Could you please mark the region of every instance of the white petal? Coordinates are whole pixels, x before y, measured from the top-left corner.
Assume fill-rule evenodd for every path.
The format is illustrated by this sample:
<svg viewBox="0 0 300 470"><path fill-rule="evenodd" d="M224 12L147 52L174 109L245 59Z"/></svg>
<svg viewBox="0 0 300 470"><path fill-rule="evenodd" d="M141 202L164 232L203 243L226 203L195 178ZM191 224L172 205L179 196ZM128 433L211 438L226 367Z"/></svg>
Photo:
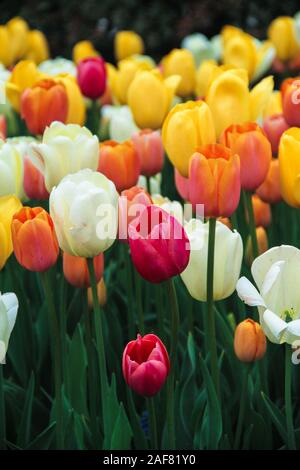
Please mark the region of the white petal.
<svg viewBox="0 0 300 470"><path fill-rule="evenodd" d="M263 321L262 326L265 333L271 341L276 343L280 343L284 342L283 337L284 333L288 326L288 324L279 317L273 312L267 309L263 315Z"/></svg>
<svg viewBox="0 0 300 470"><path fill-rule="evenodd" d="M4 362L6 354L6 347L4 342L0 340L0 364ZM2 367L1 364L0 367Z"/></svg>
<svg viewBox="0 0 300 470"><path fill-rule="evenodd" d="M236 287L237 292L240 299L244 301L247 305L254 306L264 306L265 308L265 303L263 299L256 288L255 287L246 277L241 277L238 281Z"/></svg>
<svg viewBox="0 0 300 470"><path fill-rule="evenodd" d="M9 337L11 333L15 324L18 309L19 305L17 296L13 293L7 293L3 295L2 295L1 299L3 302L5 306L7 313L8 324L9 332Z"/></svg>
<svg viewBox="0 0 300 470"><path fill-rule="evenodd" d="M285 336L285 342L289 343L287 344L291 344L295 341L300 339L300 319L298 319L288 323L287 329L284 336Z"/></svg>
<svg viewBox="0 0 300 470"><path fill-rule="evenodd" d="M278 261L273 264L267 273L267 274L263 282L261 289L261 293L263 297L267 294L269 293L277 279L285 263L285 261Z"/></svg>

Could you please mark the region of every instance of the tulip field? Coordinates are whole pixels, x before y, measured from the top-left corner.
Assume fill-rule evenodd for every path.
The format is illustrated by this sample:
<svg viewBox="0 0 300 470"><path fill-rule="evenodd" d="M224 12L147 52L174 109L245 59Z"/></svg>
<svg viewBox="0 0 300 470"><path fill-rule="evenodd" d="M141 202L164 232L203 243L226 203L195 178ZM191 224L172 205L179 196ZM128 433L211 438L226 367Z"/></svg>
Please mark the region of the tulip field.
<svg viewBox="0 0 300 470"><path fill-rule="evenodd" d="M179 47L158 59L147 55L147 45L136 31L116 31L113 64L87 39L74 44L72 58L51 57L46 34L33 28L20 16L0 25L0 449L5 450L190 451L207 450L297 450L300 446L300 23L300 14L273 18L262 41L236 26L226 25L211 39L198 32L185 37Z"/></svg>

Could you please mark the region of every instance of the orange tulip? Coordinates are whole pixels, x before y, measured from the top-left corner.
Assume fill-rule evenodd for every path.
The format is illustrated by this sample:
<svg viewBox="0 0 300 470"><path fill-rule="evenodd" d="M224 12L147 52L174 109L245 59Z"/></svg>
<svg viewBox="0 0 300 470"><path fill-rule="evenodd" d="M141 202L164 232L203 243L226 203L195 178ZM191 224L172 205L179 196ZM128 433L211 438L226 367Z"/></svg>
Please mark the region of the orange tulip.
<svg viewBox="0 0 300 470"><path fill-rule="evenodd" d="M116 189L120 192L125 189L131 188L133 186L137 183L140 173L140 160L131 141L126 141L121 143L111 140L103 142L100 146L100 155L98 167L98 171L104 174L109 179L114 182Z"/></svg>
<svg viewBox="0 0 300 470"><path fill-rule="evenodd" d="M265 228L260 226L256 228L256 235L258 247L258 254L260 255L267 251L268 249L268 239L267 234ZM245 253L245 258L248 265L249 266L251 266L254 260L252 242L250 235L247 239Z"/></svg>
<svg viewBox="0 0 300 470"><path fill-rule="evenodd" d="M238 325L235 331L234 342L234 350L237 357L240 361L245 362L252 362L261 359L265 355L266 349L266 338L264 333L260 325L252 320L248 318L242 322Z"/></svg>
<svg viewBox="0 0 300 470"><path fill-rule="evenodd" d="M195 210L197 204L204 204L204 212L206 217L229 217L236 209L238 205L240 197L240 160L238 155L233 155L230 149L220 144L211 144L199 148L197 152L191 158L189 170L189 199Z"/></svg>
<svg viewBox="0 0 300 470"><path fill-rule="evenodd" d="M29 130L33 134L42 134L45 128L50 125L53 121L58 121L65 122L67 117L68 109L68 102L67 93L63 84L57 83L51 79L45 79L38 82L31 88L27 88L23 93L21 99L21 116L24 119Z"/></svg>
<svg viewBox="0 0 300 470"><path fill-rule="evenodd" d="M24 207L13 216L11 228L12 232L12 239L15 256L20 264L28 270L38 272L43 272L47 270L56 263L59 252L59 248L57 238L55 233L53 221L47 211L40 207Z"/></svg>
<svg viewBox="0 0 300 470"><path fill-rule="evenodd" d="M79 288L87 288L91 286L90 278L88 268L87 262L86 258L71 255L65 252L63 254L63 269L64 275L67 281L72 285ZM104 264L104 256L102 252L93 259L93 260L97 284L103 276Z"/></svg>
<svg viewBox="0 0 300 470"><path fill-rule="evenodd" d="M290 128L293 126L300 127L300 77L295 77L293 78L289 78L283 81L281 85L282 104L284 117Z"/></svg>
<svg viewBox="0 0 300 470"><path fill-rule="evenodd" d="M220 217L219 216L218 221L222 223L232 230L232 225L230 219L226 217Z"/></svg>
<svg viewBox="0 0 300 470"><path fill-rule="evenodd" d="M144 209L144 208L153 203L152 199L149 193L143 188L135 186L127 190L122 191L119 200L119 239L122 241L128 241L128 224L132 222L135 218L139 216Z"/></svg>
<svg viewBox="0 0 300 470"><path fill-rule="evenodd" d="M267 203L262 201L257 194L253 194L255 195L252 195L252 202L254 214L255 223L256 227L261 226L266 228L270 225L271 221L271 211L270 204ZM247 218L248 220L248 215Z"/></svg>
<svg viewBox="0 0 300 470"><path fill-rule="evenodd" d="M274 158L271 161L270 167L266 178L262 184L257 188L256 193L260 198L263 201L267 203L274 204L280 202L282 198L280 188L280 177L279 160Z"/></svg>
<svg viewBox="0 0 300 470"><path fill-rule="evenodd" d="M29 199L42 200L49 200L49 193L45 186L45 180L43 175L33 164L29 158L25 156L24 161L24 190L26 194Z"/></svg>
<svg viewBox="0 0 300 470"><path fill-rule="evenodd" d="M107 291L105 282L103 278L101 278L97 285L97 289L98 301L100 306L103 307L106 305L107 299ZM88 288L87 292L88 300L88 305L90 309L93 309L93 302L92 289Z"/></svg>
<svg viewBox="0 0 300 470"><path fill-rule="evenodd" d="M241 175L241 185L243 189L250 190L254 190L263 183L267 175L272 157L271 145L262 129L255 123L250 122L239 125L231 125L222 133L220 142L230 148L234 154L240 155Z"/></svg>

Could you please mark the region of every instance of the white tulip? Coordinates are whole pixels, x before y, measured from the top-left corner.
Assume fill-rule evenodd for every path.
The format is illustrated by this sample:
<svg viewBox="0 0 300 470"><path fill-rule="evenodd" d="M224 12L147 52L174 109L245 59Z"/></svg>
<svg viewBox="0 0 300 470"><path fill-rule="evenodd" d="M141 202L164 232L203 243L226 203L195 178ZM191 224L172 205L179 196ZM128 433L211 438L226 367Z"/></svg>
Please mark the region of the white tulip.
<svg viewBox="0 0 300 470"><path fill-rule="evenodd" d="M152 199L154 204L160 207L174 217L182 224L184 223L184 217L183 208L180 202L176 201L172 201L166 197L164 197L159 194L153 194Z"/></svg>
<svg viewBox="0 0 300 470"><path fill-rule="evenodd" d="M162 177L161 173L159 173L154 176L150 177L150 191L151 195L155 194L159 194L161 191L161 183ZM145 176L141 175L140 174L137 184L137 186L144 188L145 190L149 190L147 188L147 181Z"/></svg>
<svg viewBox="0 0 300 470"><path fill-rule="evenodd" d="M75 77L76 77L77 73L77 69L75 63L70 60L66 59L62 57L56 57L55 59L51 59L41 62L38 66L39 70L47 75L54 76L61 74L69 74Z"/></svg>
<svg viewBox="0 0 300 470"><path fill-rule="evenodd" d="M216 224L215 247L213 294L214 300L219 300L227 298L234 292L240 272L243 254L243 246L240 234L236 231L231 231L227 226L217 220ZM207 301L207 285L206 287L207 271L208 237L209 233L209 223L204 223L198 219L191 219L184 227L190 242L190 258L188 266L181 274L182 279L188 290L191 296L197 300L203 301Z"/></svg>
<svg viewBox="0 0 300 470"><path fill-rule="evenodd" d="M30 145L30 158L33 164L41 171L45 178L45 183L46 187L49 192L67 175L86 168L96 170L98 166L99 154L99 142L97 136L93 135L86 127L82 127L76 124L65 124L55 121L44 131L42 143L34 143Z"/></svg>
<svg viewBox="0 0 300 470"><path fill-rule="evenodd" d="M254 260L251 269L252 275L258 289L245 277L240 278L236 287L239 297L247 304L251 306L257 306L259 311L260 322L264 332L271 342L276 343L286 343L291 344L296 340L300 340L300 293L298 284L300 275L300 250L292 246L283 245L281 246L272 248Z"/></svg>
<svg viewBox="0 0 300 470"><path fill-rule="evenodd" d="M93 257L109 248L113 243L116 237L118 220L118 194L114 184L102 174L88 169L84 169L74 174L67 175L58 185L52 189L49 202L50 208L50 213L54 223L59 244L62 250L72 255L84 257Z"/></svg>
<svg viewBox="0 0 300 470"><path fill-rule="evenodd" d="M12 195L16 195L20 199L24 199L25 195L23 187L23 182L24 170L23 159L21 153L16 145L12 143L4 141L0 139L0 196Z"/></svg>
<svg viewBox="0 0 300 470"><path fill-rule="evenodd" d="M0 363L4 363L11 333L15 324L18 308L18 299L14 293L10 293L2 294L2 296L0 292Z"/></svg>
<svg viewBox="0 0 300 470"><path fill-rule="evenodd" d="M133 116L129 107L127 106L123 106L119 107L114 107L115 109L111 115L109 123L109 134L111 139L118 142L122 142L131 138L132 134L138 131L140 129L136 125L134 121Z"/></svg>
<svg viewBox="0 0 300 470"><path fill-rule="evenodd" d="M204 35L200 33L194 33L187 36L182 40L181 47L188 50L192 53L197 67L201 64L202 61L210 59L215 59L215 50L210 40Z"/></svg>

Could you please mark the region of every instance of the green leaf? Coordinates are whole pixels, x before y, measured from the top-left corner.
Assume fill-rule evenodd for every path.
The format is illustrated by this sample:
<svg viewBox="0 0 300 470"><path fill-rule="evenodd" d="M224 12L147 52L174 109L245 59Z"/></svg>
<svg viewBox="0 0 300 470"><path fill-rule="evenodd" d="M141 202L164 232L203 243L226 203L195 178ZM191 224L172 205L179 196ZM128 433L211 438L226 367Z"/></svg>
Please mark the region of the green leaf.
<svg viewBox="0 0 300 470"><path fill-rule="evenodd" d="M111 440L110 450L126 450L130 449L131 440L133 435L131 427L124 409L123 403L121 403L119 407L119 412L114 428L112 435Z"/></svg>
<svg viewBox="0 0 300 470"><path fill-rule="evenodd" d="M32 412L33 402L34 396L35 382L34 374L32 372L30 379L26 395L24 407L21 420L18 431L17 441L17 445L22 448L25 448L28 443L30 439L31 426L32 420Z"/></svg>
<svg viewBox="0 0 300 470"><path fill-rule="evenodd" d="M53 422L37 436L35 437L33 441L31 441L26 448L26 450L45 450L49 449L54 436L55 426L56 428L56 424L57 423Z"/></svg>
<svg viewBox="0 0 300 470"><path fill-rule="evenodd" d="M190 371L180 391L179 406L180 416L184 431L187 439L191 440L191 417L197 397L197 392L195 371L196 369L196 352L195 345L193 337L191 333L188 334L187 349L187 356L188 360L186 364L186 369Z"/></svg>
<svg viewBox="0 0 300 470"><path fill-rule="evenodd" d="M66 363L67 379L66 392L71 405L78 414L87 414L87 380L86 376L87 368L87 360L81 325L78 324L69 346L69 351Z"/></svg>
<svg viewBox="0 0 300 470"><path fill-rule="evenodd" d="M262 392L261 391L261 395L264 403L269 413L273 423L284 441L287 442L287 435L285 423L285 418L284 416L276 405Z"/></svg>

